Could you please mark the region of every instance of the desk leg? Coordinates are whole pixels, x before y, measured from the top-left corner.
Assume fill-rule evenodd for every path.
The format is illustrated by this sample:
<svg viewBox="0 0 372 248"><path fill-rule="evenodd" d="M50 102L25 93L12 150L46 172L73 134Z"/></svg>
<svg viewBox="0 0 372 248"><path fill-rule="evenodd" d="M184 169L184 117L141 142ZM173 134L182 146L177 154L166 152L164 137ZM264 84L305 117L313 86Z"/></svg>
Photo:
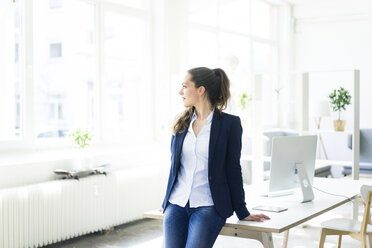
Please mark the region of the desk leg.
<svg viewBox="0 0 372 248"><path fill-rule="evenodd" d="M257 240L263 244L264 248L272 248L274 247L273 243L272 234L271 232L263 232L255 231L240 229L232 227L223 227L220 233L220 235L245 238Z"/></svg>
<svg viewBox="0 0 372 248"><path fill-rule="evenodd" d="M283 235L284 237L283 236L283 241L282 248L287 248L289 235L289 230L285 231Z"/></svg>
<svg viewBox="0 0 372 248"><path fill-rule="evenodd" d="M261 243L263 244L264 248L274 248L272 236L272 233L268 232L262 232L261 235L262 233L262 238Z"/></svg>
<svg viewBox="0 0 372 248"><path fill-rule="evenodd" d="M353 205L353 218L354 220L358 220L359 210L359 198L357 198L352 201Z"/></svg>

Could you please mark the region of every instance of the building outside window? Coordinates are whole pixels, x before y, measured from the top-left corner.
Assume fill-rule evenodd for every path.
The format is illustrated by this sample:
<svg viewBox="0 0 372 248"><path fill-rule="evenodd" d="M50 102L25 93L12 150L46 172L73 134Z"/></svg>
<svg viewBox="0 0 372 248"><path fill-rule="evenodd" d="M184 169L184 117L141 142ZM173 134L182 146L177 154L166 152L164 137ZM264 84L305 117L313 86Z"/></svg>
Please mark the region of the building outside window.
<svg viewBox="0 0 372 248"><path fill-rule="evenodd" d="M49 46L49 54L50 58L58 58L62 57L62 43L51 43Z"/></svg>
<svg viewBox="0 0 372 248"><path fill-rule="evenodd" d="M62 8L63 5L62 0L49 0L49 8L51 9L55 9Z"/></svg>

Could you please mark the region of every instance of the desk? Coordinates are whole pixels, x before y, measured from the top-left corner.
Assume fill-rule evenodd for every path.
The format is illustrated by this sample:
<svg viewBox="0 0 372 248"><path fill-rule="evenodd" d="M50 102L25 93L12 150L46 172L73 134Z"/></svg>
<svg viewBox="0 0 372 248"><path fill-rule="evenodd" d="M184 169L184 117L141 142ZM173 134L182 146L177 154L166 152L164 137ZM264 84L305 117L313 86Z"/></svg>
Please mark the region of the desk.
<svg viewBox="0 0 372 248"><path fill-rule="evenodd" d="M220 233L222 235L245 238L254 239L260 241L265 248L273 248L272 233L280 233L284 232L284 238L283 247L287 247L288 235L290 229L311 219L329 211L350 201L344 197L330 195L314 189L315 198L312 202L302 203L293 195L270 198L260 196L257 190L259 187L250 185L245 187L246 199L247 206L250 208L259 205L274 205L288 208L288 210L280 213L265 212L272 219L264 222L257 222L241 221L234 215L227 219L226 223ZM343 195L349 198L355 198L359 194L361 185L365 184L372 185L372 182L359 181L342 179L314 178L314 186L320 189L334 194ZM163 219L162 212L156 211L145 212L143 216L147 218ZM249 211L252 213L257 213L257 211Z"/></svg>

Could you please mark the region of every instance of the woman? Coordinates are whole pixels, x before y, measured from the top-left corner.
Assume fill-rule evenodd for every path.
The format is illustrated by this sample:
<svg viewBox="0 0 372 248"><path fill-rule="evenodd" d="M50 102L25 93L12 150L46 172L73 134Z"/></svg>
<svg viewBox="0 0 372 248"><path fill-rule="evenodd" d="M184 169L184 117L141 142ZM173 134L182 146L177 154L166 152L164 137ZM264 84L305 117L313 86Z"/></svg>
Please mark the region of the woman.
<svg viewBox="0 0 372 248"><path fill-rule="evenodd" d="M240 163L242 129L239 117L221 112L226 108L230 93L230 83L223 69L211 69L204 67L190 69L179 93L182 97L186 109L175 121L171 143L171 169L165 198L162 206L164 215L164 224L165 248L181 248L185 247L192 248L199 247L203 248L212 247L227 218L231 216L234 211L240 220L255 221L262 221L270 218L262 214L256 215L250 214L246 207Z"/></svg>

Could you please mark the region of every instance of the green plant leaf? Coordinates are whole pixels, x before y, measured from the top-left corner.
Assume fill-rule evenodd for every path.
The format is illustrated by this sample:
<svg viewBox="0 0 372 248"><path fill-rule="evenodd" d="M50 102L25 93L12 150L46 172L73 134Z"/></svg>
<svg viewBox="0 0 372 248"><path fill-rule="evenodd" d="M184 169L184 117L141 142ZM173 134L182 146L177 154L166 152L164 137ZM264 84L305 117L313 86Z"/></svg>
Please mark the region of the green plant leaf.
<svg viewBox="0 0 372 248"><path fill-rule="evenodd" d="M89 145L88 141L91 140L91 137L88 131L83 130L80 128L76 130L71 132L68 136L73 138L73 140L75 144L78 148L82 149Z"/></svg>
<svg viewBox="0 0 372 248"><path fill-rule="evenodd" d="M342 87L338 88L340 89L335 89L329 94L330 104L330 105L335 113L337 110L339 113L339 120L340 118L340 112L346 110L346 107L351 104L351 96L348 90L346 90Z"/></svg>

